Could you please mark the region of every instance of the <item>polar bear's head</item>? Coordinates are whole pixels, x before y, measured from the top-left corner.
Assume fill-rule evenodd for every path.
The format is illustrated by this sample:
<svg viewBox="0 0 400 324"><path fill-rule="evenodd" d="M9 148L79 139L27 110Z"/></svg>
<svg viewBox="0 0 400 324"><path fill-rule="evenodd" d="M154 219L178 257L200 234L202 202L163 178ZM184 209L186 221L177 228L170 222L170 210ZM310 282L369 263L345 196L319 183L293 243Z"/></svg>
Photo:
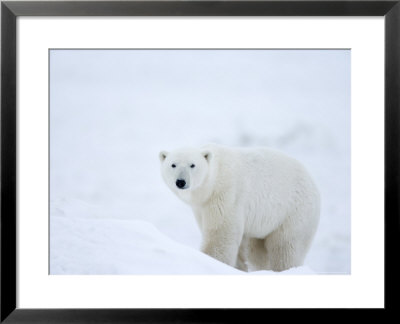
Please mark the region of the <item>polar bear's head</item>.
<svg viewBox="0 0 400 324"><path fill-rule="evenodd" d="M181 149L169 152L163 150L158 154L161 162L161 172L164 180L171 190L180 196L184 195L186 192L190 192L200 187L206 179L209 169L209 165L211 157L211 153L209 151L197 149Z"/></svg>

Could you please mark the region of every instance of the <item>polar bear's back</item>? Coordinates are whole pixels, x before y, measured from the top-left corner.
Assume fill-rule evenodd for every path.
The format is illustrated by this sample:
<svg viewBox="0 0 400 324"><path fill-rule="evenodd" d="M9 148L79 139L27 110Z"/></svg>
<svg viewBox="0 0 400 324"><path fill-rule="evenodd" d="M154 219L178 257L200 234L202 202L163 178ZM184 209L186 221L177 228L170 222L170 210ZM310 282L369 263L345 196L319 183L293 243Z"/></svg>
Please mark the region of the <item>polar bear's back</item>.
<svg viewBox="0 0 400 324"><path fill-rule="evenodd" d="M295 222L309 224L317 221L319 213L319 193L310 175L300 162L278 151L263 147L245 148L232 148L216 145L206 146L214 155L217 164L216 177L227 188L220 188L219 190L235 191L235 206L244 214L246 231L252 236L259 237L264 237L266 233L273 231L289 217L296 217ZM304 209L304 213L300 212Z"/></svg>
<svg viewBox="0 0 400 324"><path fill-rule="evenodd" d="M295 159L279 151L264 147L234 148L214 144L203 147L212 152L213 156L216 160L221 176L224 176L224 170L229 171L229 176L236 176L244 181L248 180L255 184L261 184L259 180L263 179L270 184L278 187L294 180L303 178L312 181L310 176L307 171L301 163Z"/></svg>

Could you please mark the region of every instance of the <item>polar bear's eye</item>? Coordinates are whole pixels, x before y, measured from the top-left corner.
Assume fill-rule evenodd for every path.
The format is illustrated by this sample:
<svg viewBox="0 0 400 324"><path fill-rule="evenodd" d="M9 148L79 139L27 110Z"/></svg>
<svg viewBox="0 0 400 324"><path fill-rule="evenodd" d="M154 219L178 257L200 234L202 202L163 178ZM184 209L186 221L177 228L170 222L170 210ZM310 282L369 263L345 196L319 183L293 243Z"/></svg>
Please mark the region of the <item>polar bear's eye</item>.
<svg viewBox="0 0 400 324"><path fill-rule="evenodd" d="M193 164L191 164L190 167L193 168L196 166Z"/></svg>
<svg viewBox="0 0 400 324"><path fill-rule="evenodd" d="M172 164L171 167L174 168L177 166L174 164Z"/></svg>

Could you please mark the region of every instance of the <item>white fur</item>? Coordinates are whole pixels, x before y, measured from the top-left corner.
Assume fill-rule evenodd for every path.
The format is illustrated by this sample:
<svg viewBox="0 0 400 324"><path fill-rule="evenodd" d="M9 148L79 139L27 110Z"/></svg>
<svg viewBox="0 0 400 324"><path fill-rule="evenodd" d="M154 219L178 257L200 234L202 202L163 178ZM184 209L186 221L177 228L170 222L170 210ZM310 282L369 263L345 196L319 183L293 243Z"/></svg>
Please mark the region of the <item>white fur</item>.
<svg viewBox="0 0 400 324"><path fill-rule="evenodd" d="M302 265L318 224L320 205L319 193L309 174L299 162L279 152L264 148L231 148L212 144L199 149L190 148L160 153L162 176L168 186L180 198L191 206L202 233L202 251L207 254L227 264L245 271L261 269L279 271ZM179 189L176 184L177 179L185 180L185 188Z"/></svg>

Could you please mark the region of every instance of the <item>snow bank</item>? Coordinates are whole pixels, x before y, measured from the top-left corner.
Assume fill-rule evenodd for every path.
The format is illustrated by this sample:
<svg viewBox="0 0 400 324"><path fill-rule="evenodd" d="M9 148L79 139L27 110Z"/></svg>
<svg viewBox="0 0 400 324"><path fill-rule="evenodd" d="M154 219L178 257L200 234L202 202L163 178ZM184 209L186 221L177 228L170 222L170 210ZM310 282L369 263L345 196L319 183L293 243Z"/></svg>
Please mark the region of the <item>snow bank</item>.
<svg viewBox="0 0 400 324"><path fill-rule="evenodd" d="M59 217L54 216L51 220L51 230L58 234L51 236L50 260L51 274L74 274L78 275L93 274L101 275L107 274L114 275L123 274L142 275L157 274L161 275L172 274L176 275L193 274L213 274L236 275L247 274L224 264L192 248L176 242L164 235L148 222L137 220L90 219ZM283 272L280 274L309 274L314 272L304 266ZM258 271L250 274L276 274L271 271Z"/></svg>

